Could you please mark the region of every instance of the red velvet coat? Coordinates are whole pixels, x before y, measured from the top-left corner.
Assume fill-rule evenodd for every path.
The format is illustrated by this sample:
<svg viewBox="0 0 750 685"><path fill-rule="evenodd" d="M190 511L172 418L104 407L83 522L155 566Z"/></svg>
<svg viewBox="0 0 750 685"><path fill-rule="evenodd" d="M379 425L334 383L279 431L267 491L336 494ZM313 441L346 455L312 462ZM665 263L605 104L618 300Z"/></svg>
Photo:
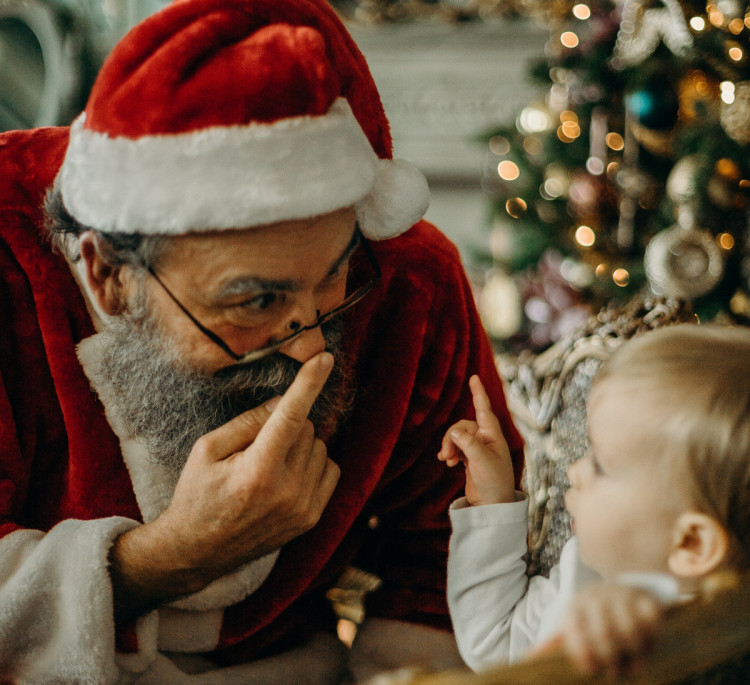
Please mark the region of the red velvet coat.
<svg viewBox="0 0 750 685"><path fill-rule="evenodd" d="M350 312L347 344L354 361L358 391L354 413L328 446L330 456L341 468L341 480L318 525L284 547L267 581L253 595L226 610L216 660L222 664L243 661L287 643L293 634L331 620L323 594L352 562L377 574L384 581L381 589L368 600L368 614L450 628L444 591L450 502L463 492L463 471L447 468L435 458L445 430L452 422L474 415L467 380L475 372L482 377L511 447L518 476L522 463L522 442L511 423L488 341L480 324L456 249L434 227L423 221L401 236L372 245L384 271L381 284ZM137 520L141 517L118 443L76 357L74 346L94 331L81 294L63 258L52 252L44 236L41 202L61 162L67 142L67 128L0 135L0 537L22 527L46 531L63 519L94 519L118 515Z"/></svg>

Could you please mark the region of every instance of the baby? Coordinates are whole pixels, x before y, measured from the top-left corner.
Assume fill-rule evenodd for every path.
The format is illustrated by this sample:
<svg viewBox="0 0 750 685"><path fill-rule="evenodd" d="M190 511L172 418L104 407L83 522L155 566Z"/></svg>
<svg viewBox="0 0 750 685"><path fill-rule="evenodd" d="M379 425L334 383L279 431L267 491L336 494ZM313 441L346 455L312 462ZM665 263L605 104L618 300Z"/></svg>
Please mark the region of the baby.
<svg viewBox="0 0 750 685"><path fill-rule="evenodd" d="M450 467L462 462L466 469L466 496L450 505L453 528L448 569L448 599L460 653L475 671L521 658L532 648L556 640L584 670L622 672L636 668L654 630L663 604L686 598L697 590L700 579L717 570L750 568L750 329L682 324L644 334L623 345L601 368L590 392L588 410L590 451L567 471L571 485L565 500L574 530L549 578L526 576L527 501L515 490L508 449L479 378L470 379L477 421L463 420L448 429L438 456Z"/></svg>

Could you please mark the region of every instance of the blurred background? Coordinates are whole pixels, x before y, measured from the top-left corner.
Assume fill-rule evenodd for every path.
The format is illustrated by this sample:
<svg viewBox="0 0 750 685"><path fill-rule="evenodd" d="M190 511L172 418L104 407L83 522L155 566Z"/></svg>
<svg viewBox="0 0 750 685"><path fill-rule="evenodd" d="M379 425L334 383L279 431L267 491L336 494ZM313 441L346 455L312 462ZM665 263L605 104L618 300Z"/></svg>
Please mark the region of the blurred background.
<svg viewBox="0 0 750 685"><path fill-rule="evenodd" d="M482 317L498 351L540 350L565 337L600 307L646 293L688 299L701 319L750 323L750 249L747 243L750 123L750 7L745 0L341 0L332 2L368 59L392 125L396 154L414 161L425 173L433 193L428 215L458 246L475 289ZM167 4L167 0L0 0L0 130L69 123L81 109L103 58L130 26Z"/></svg>

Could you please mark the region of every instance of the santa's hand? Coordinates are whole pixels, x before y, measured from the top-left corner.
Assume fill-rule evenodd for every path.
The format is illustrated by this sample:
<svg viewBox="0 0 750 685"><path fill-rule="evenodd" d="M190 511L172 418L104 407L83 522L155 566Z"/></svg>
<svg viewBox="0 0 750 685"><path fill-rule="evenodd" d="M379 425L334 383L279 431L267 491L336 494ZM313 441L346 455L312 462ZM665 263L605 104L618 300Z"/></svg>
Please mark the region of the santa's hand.
<svg viewBox="0 0 750 685"><path fill-rule="evenodd" d="M452 467L461 462L466 466L466 497L468 502L473 505L491 504L514 501L514 474L509 449L498 420L492 410L489 398L478 376L471 376L470 383L477 421L463 420L451 426L444 436L438 458Z"/></svg>
<svg viewBox="0 0 750 685"><path fill-rule="evenodd" d="M163 599L198 590L216 578L279 547L313 527L319 519L336 486L339 475L338 466L328 458L325 445L315 437L313 427L307 416L332 367L333 359L329 353L321 353L304 364L286 393L280 398L243 414L197 441L182 472L170 504L164 513L153 522L131 531L118 538L113 554L115 577L122 574L127 584L131 579L148 594Z"/></svg>
<svg viewBox="0 0 750 685"><path fill-rule="evenodd" d="M581 670L588 673L604 672L612 677L635 673L642 667L643 657L650 649L662 617L663 607L654 595L642 589L623 585L601 583L583 590L574 598L562 622L560 637L563 649Z"/></svg>

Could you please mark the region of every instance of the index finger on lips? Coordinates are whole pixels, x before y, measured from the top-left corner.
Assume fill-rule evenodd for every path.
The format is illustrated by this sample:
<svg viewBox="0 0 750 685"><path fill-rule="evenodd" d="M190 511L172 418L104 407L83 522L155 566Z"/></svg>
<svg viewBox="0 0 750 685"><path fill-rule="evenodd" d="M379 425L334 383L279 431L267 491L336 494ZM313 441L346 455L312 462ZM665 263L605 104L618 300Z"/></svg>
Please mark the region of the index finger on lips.
<svg viewBox="0 0 750 685"><path fill-rule="evenodd" d="M294 380L282 397L259 433L255 443L260 449L260 454L267 455L272 458L278 458L279 452L285 456L295 443L313 404L324 386L333 365L333 356L327 352L321 352L303 364Z"/></svg>
<svg viewBox="0 0 750 685"><path fill-rule="evenodd" d="M207 434L201 438L205 454L217 461L224 459L247 448L257 437L280 399L279 397L275 397L262 404L235 417L223 425Z"/></svg>

